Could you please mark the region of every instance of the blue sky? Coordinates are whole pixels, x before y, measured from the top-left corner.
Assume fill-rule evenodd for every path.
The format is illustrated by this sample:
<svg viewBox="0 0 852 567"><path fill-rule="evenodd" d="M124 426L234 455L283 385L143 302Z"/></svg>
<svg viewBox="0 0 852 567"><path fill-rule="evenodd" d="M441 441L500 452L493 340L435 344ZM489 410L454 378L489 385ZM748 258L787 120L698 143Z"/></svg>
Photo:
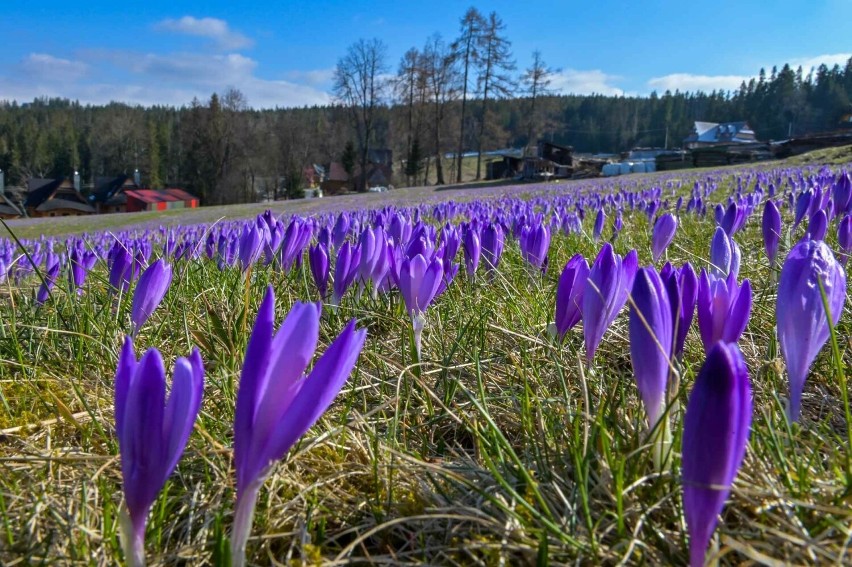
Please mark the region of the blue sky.
<svg viewBox="0 0 852 567"><path fill-rule="evenodd" d="M447 0L414 1L259 0L243 5L239 2L150 0L145 2L26 0L3 0L3 41L0 45L0 99L30 100L37 96L61 96L95 104L115 100L132 103L182 105L234 86L245 92L251 107L289 106L329 102L330 78L337 60L356 39L378 37L387 44L390 68L395 69L401 55L410 47L419 47L436 31L451 41L457 33L459 16L472 4L484 12L495 11L504 19L519 69L527 67L533 50L540 50L546 63L561 70L553 83L561 93L648 94L652 91L734 88L761 68L791 62L807 69L822 62L843 64L852 54L847 25L852 21L852 0L795 1L619 1L459 2Z"/></svg>

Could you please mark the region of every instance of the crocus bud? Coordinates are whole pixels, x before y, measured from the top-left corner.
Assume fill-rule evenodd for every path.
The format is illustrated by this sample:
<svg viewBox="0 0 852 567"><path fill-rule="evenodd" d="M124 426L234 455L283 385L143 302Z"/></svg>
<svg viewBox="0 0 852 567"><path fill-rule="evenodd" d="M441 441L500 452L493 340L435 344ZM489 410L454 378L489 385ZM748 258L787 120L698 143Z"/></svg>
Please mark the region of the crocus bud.
<svg viewBox="0 0 852 567"><path fill-rule="evenodd" d="M658 218L653 228L652 241L652 255L654 263L658 262L660 258L672 241L678 228L678 221L676 217L670 213L666 213Z"/></svg>
<svg viewBox="0 0 852 567"><path fill-rule="evenodd" d="M752 418L752 399L748 371L737 345L718 342L711 349L696 379L685 411L682 442L682 472L684 513L689 534L690 566L703 567L706 550L745 454Z"/></svg>
<svg viewBox="0 0 852 567"><path fill-rule="evenodd" d="M309 263L313 278L322 301L326 298L328 290L328 283L330 271L330 266L327 248L324 244L318 244L309 248Z"/></svg>
<svg viewBox="0 0 852 567"><path fill-rule="evenodd" d="M771 264L774 265L776 261L781 234L781 217L780 212L774 202L770 200L765 203L762 221L762 232L766 254Z"/></svg>
<svg viewBox="0 0 852 567"><path fill-rule="evenodd" d="M824 291L831 316L832 325L836 325L841 315L846 295L846 275L843 268L836 260L828 246L823 241L804 240L793 247L784 262L779 281L776 312L777 318L777 331L781 352L785 360L790 383L790 398L787 415L791 421L797 421L800 413L801 396L810 366L831 334L822 297Z"/></svg>
<svg viewBox="0 0 852 567"><path fill-rule="evenodd" d="M144 536L148 512L183 453L199 411L202 397L204 373L203 364L199 351L195 349L189 359L179 357L175 363L171 393L166 401L165 369L160 353L155 349L149 349L140 360L136 360L131 339L127 338L120 355L115 378L115 423L121 457L121 467L127 515L123 528L123 543L128 564L135 566L144 565Z"/></svg>
<svg viewBox="0 0 852 567"><path fill-rule="evenodd" d="M846 264L852 251L852 215L846 215L840 222L838 225L838 229L837 236L840 249L840 259L843 265Z"/></svg>
<svg viewBox="0 0 852 567"><path fill-rule="evenodd" d="M671 351L673 342L672 311L667 290L660 276L653 267L639 268L632 287L629 325L630 351L635 380L646 411L651 429L656 426L663 413L666 403L665 399L671 362Z"/></svg>
<svg viewBox="0 0 852 567"><path fill-rule="evenodd" d="M264 243L263 234L253 222L245 225L240 236L239 243L239 258L241 270L245 272L256 262L263 250Z"/></svg>
<svg viewBox="0 0 852 567"><path fill-rule="evenodd" d="M472 227L468 227L465 231L462 241L464 252L464 260L466 272L470 278L473 278L479 264L481 253L481 243L478 231Z"/></svg>
<svg viewBox="0 0 852 567"><path fill-rule="evenodd" d="M148 267L142 274L137 283L133 298L131 314L131 318L135 335L138 331L160 304L172 282L172 266L160 258Z"/></svg>
<svg viewBox="0 0 852 567"><path fill-rule="evenodd" d="M606 215L602 207L597 213L594 224L593 231L593 237L595 241L599 240L601 236L605 222Z"/></svg>
<svg viewBox="0 0 852 567"><path fill-rule="evenodd" d="M810 217L808 228L808 238L812 240L824 240L828 226L828 219L825 210L820 210Z"/></svg>
<svg viewBox="0 0 852 567"><path fill-rule="evenodd" d="M496 223L490 223L483 229L482 238L482 256L485 263L486 270L490 272L496 269L500 262L504 247L504 234L502 228Z"/></svg>

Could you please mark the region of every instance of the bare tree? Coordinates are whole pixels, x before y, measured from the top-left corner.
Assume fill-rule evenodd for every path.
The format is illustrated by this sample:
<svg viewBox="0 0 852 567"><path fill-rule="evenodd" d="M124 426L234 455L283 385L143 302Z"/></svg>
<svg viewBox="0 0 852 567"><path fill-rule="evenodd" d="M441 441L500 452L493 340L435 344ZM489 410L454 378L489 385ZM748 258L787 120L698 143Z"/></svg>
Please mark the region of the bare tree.
<svg viewBox="0 0 852 567"><path fill-rule="evenodd" d="M525 150L525 155L531 143L534 143L537 132L540 122L536 105L537 97L551 95L549 87L551 83L551 78L554 73L558 73L560 71L548 67L542 59L540 51L536 50L533 53L533 60L530 67L526 69L524 74L521 79L526 92L530 98L530 104L528 117L527 136L527 142Z"/></svg>
<svg viewBox="0 0 852 567"><path fill-rule="evenodd" d="M400 63L394 84L394 88L397 100L406 106L407 114L406 147L406 162L419 157L414 155L413 148L416 144L419 151L423 117L423 106L427 97L423 55L415 48L411 48L404 55ZM411 168L407 166L406 171L416 171L416 168ZM409 179L409 184L413 181Z"/></svg>
<svg viewBox="0 0 852 567"><path fill-rule="evenodd" d="M387 85L386 45L378 39L367 40L361 39L349 47L346 55L339 60L335 69L333 81L333 91L337 100L349 110L359 144L361 175L359 190L366 190L367 180L367 165L370 143L374 128L377 108L382 104Z"/></svg>
<svg viewBox="0 0 852 567"><path fill-rule="evenodd" d="M477 144L477 159L476 180L481 179L481 163L484 135L488 118L488 108L489 96L496 98L507 98L512 96L515 85L510 73L515 70L515 63L511 57L511 42L503 35L505 31L505 24L495 12L491 12L480 38L480 57L478 61L479 73L477 82L479 91L481 95L481 113L480 126Z"/></svg>
<svg viewBox="0 0 852 567"><path fill-rule="evenodd" d="M469 83L470 69L477 62L479 55L478 48L486 22L481 13L476 8L470 7L460 21L460 36L452 45L452 49L463 68L462 97L459 140L457 155L457 168L456 183L462 183L462 156L464 148L466 104Z"/></svg>
<svg viewBox="0 0 852 567"><path fill-rule="evenodd" d="M441 186L445 183L442 164L442 153L441 136L447 105L458 98L462 85L461 78L455 54L452 49L445 44L440 35L436 34L429 39L423 52L423 71L432 108L432 131L436 164L436 183Z"/></svg>

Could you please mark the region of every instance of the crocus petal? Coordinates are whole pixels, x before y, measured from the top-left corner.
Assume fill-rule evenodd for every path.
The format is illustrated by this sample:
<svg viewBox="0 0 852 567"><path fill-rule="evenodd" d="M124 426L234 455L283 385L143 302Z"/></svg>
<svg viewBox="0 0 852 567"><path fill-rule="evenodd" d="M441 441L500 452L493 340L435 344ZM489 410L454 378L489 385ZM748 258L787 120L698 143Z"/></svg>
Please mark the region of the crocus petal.
<svg viewBox="0 0 852 567"><path fill-rule="evenodd" d="M196 349L190 359L178 358L174 367L172 388L165 408L163 426L163 435L165 442L165 466L163 470L163 484L176 466L185 448L199 411L202 398L204 373L200 355Z"/></svg>
<svg viewBox="0 0 852 567"><path fill-rule="evenodd" d="M719 342L714 345L699 373L689 400L684 418L682 464L684 512L690 536L690 564L694 567L703 566L706 548L718 521L718 517L730 492L731 485L744 457L752 415L752 402L748 374L740 353L736 346Z"/></svg>
<svg viewBox="0 0 852 567"><path fill-rule="evenodd" d="M790 402L788 413L792 421L797 420L800 412L800 398L810 366L829 337L830 333L820 288L821 283L826 295L832 319L835 326L841 315L846 296L846 275L841 265L837 262L828 246L822 241L804 240L792 248L783 265L779 282L777 301L777 330L780 348L785 360L790 382Z"/></svg>
<svg viewBox="0 0 852 567"><path fill-rule="evenodd" d="M269 286L259 309L256 321L249 339L243 366L237 396L234 423L234 454L238 491L245 487L246 478L244 472L247 466L248 453L256 410L261 400L259 394L261 385L268 375L273 331L273 323L275 300L273 289Z"/></svg>
<svg viewBox="0 0 852 567"><path fill-rule="evenodd" d="M362 349L366 336L366 329L355 330L355 322L353 319L317 362L288 411L279 420L264 450L264 454L271 460L280 460L295 443L319 418L329 407L349 376Z"/></svg>
<svg viewBox="0 0 852 567"><path fill-rule="evenodd" d="M629 324L630 350L635 379L649 419L649 425L652 429L657 423L665 407L665 396L667 388L670 364L670 355L673 341L672 322L672 311L667 292L661 278L654 268L643 268L638 271L631 293L632 301Z"/></svg>

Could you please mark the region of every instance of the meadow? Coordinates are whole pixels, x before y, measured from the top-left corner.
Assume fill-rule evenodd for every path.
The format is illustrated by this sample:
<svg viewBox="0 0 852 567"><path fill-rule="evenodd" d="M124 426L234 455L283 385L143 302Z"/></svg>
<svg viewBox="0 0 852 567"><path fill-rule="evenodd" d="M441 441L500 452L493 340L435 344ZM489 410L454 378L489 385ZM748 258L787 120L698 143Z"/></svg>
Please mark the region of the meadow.
<svg viewBox="0 0 852 567"><path fill-rule="evenodd" d="M790 419L790 378L777 331L779 279L788 254L805 238L824 241L836 270L850 252L851 187L847 163L825 163L814 161L630 176L619 178L439 191L403 190L394 193L194 211L160 217L111 215L95 219L10 223L0 249L0 556L2 564L114 564L126 561L120 526L124 507L122 461L129 458L114 407L125 336L132 335L137 357L151 347L162 353L169 382L177 359L197 348L204 367L203 399L185 451L146 516L144 554L152 565L228 565L237 491L234 422L249 344L268 289L275 290L274 328L301 302L322 302L313 367L352 319L367 336L353 369L326 413L263 476L246 550L248 565L335 565L340 564L437 565L688 564L691 550L683 496L685 459L706 447L682 442L691 395L711 350L699 325L700 303L678 357L666 347L663 417L650 423L644 393L637 387L638 329L631 326L643 303L627 284L592 354L585 336L597 312L587 311L559 338L557 289L565 267L579 253L593 268L609 243L625 264L633 250L647 277L686 266L752 287L745 331L724 341L736 344L745 362L753 406L746 450L725 504L705 557L720 563L848 564L852 533L852 415L845 381L852 356L852 322L847 289L822 289L826 303L843 305L807 373L798 420ZM133 304L145 269L160 260L172 270L163 298L140 324ZM441 270L431 295L409 304L416 257ZM776 262L767 258L764 211L771 201L782 213ZM654 229L667 214L677 222L669 244ZM720 247L727 242L726 266L719 266ZM282 355L278 370L298 363ZM662 430L667 436L664 458L659 455ZM497 254L494 234L506 244Z"/></svg>

